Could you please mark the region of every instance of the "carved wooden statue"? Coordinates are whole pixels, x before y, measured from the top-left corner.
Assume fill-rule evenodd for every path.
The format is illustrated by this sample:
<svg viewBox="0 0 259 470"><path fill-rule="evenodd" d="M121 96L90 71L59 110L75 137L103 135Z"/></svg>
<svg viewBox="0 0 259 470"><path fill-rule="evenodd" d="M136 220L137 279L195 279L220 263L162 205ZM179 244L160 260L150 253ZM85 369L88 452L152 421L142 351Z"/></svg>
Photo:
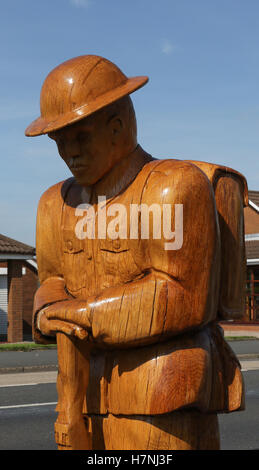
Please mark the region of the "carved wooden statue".
<svg viewBox="0 0 259 470"><path fill-rule="evenodd" d="M217 414L244 409L244 393L240 364L223 337L218 321L242 317L244 305L245 258L243 224L243 206L247 204L247 187L244 177L232 169L204 162L154 159L138 145L134 109L129 95L147 82L147 77L127 78L116 65L101 57L86 54L58 65L47 77L41 90L41 116L26 129L26 136L46 134L57 143L59 153L74 176L49 188L39 202L37 222L37 259L41 286L36 293L34 307L34 338L36 342L47 343L57 340L59 369L57 385L58 391L58 417L54 427L58 449L158 450L163 449L219 449L219 435Z"/></svg>

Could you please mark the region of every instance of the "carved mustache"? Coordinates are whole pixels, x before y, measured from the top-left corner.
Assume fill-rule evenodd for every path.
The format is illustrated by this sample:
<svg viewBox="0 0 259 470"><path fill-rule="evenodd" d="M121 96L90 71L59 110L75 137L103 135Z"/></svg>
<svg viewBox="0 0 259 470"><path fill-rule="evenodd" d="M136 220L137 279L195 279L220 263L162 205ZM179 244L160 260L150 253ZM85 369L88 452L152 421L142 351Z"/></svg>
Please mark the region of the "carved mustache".
<svg viewBox="0 0 259 470"><path fill-rule="evenodd" d="M82 164L80 160L80 156L75 156L77 157L73 157L68 160L68 165L70 169L75 169L84 168L88 165Z"/></svg>

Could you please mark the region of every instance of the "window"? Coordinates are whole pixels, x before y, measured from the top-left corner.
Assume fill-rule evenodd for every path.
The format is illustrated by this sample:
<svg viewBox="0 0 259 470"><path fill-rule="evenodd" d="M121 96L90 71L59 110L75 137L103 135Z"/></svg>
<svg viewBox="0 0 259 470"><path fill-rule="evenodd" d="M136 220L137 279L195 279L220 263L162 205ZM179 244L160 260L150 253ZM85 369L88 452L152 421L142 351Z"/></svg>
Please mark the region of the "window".
<svg viewBox="0 0 259 470"><path fill-rule="evenodd" d="M248 268L246 286L246 316L252 321L259 321L259 267L255 266L257 267L252 267Z"/></svg>

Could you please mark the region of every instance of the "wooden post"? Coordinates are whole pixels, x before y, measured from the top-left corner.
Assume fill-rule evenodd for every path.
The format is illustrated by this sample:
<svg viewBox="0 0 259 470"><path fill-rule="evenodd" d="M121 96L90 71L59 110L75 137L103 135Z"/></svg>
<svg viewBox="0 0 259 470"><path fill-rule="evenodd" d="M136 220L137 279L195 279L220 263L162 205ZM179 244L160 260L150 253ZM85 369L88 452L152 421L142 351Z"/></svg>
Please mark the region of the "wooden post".
<svg viewBox="0 0 259 470"><path fill-rule="evenodd" d="M78 340L78 339L69 337L62 333L57 333L58 363L58 377L57 381L58 399L58 404L57 411L59 411L58 419L55 424L55 438L59 449L87 450L91 449L91 434L87 431L85 421L82 414L83 404L88 384L89 376L89 346L87 342Z"/></svg>

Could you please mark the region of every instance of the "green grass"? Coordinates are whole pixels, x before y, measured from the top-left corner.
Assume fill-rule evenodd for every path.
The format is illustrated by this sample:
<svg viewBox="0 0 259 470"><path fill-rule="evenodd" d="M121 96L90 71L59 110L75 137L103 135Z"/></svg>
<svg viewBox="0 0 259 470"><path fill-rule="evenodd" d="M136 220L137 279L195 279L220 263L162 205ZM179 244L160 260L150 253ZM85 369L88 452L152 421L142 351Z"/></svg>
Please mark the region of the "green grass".
<svg viewBox="0 0 259 470"><path fill-rule="evenodd" d="M0 343L0 352L3 351L29 351L37 349L54 349L56 348L56 344L43 345L34 343L35 342L26 342L22 343Z"/></svg>
<svg viewBox="0 0 259 470"><path fill-rule="evenodd" d="M33 342L25 342L21 343L0 343L0 352L3 351L25 351L50 349L56 349L56 344L51 344L45 345L37 344ZM237 341L254 340L258 340L258 338L251 336L225 336L226 341Z"/></svg>
<svg viewBox="0 0 259 470"><path fill-rule="evenodd" d="M258 340L258 338L257 337L249 336L224 336L225 340L230 341L237 341L254 340Z"/></svg>

